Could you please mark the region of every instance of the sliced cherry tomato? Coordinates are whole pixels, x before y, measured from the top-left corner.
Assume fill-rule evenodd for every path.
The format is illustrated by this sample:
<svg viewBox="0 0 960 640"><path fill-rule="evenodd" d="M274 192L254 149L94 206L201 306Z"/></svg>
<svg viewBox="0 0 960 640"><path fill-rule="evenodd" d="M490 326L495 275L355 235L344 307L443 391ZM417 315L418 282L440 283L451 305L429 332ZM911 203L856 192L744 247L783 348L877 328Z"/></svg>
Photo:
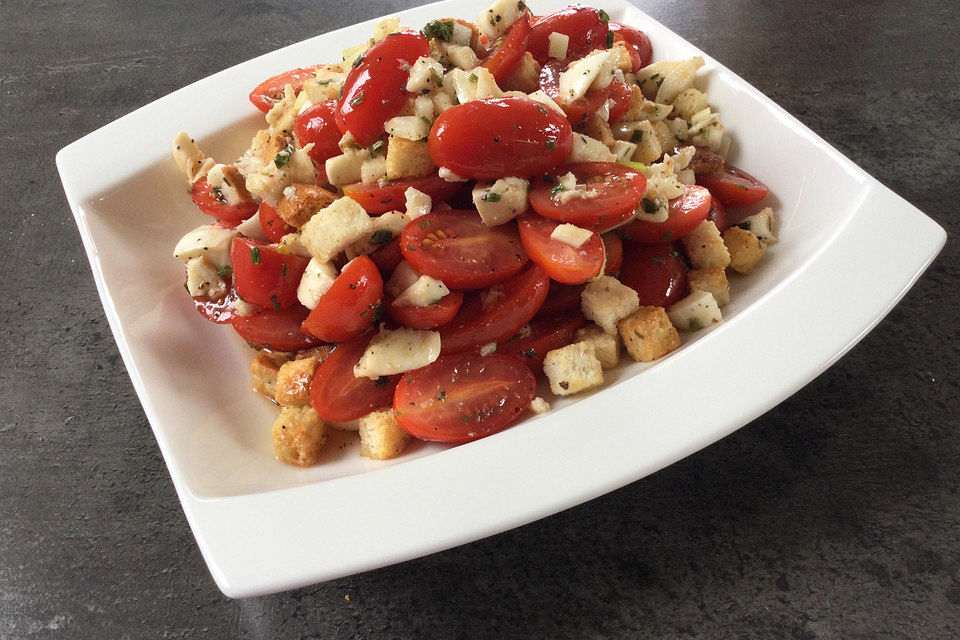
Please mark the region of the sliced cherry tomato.
<svg viewBox="0 0 960 640"><path fill-rule="evenodd" d="M273 107L274 102L283 97L283 90L286 85L291 85L295 92L299 93L305 81L314 77L316 70L324 65L316 65L308 67L294 69L269 78L253 89L249 95L250 102L265 114Z"/></svg>
<svg viewBox="0 0 960 640"><path fill-rule="evenodd" d="M387 312L391 318L401 325L412 329L434 329L450 322L456 315L463 301L463 293L459 291L452 291L436 303L428 306L397 305L393 299L387 305Z"/></svg>
<svg viewBox="0 0 960 640"><path fill-rule="evenodd" d="M470 289L483 288L508 279L520 272L528 259L515 226L511 223L489 228L475 211L434 211L409 222L401 234L400 246L404 259L419 273L441 280L449 287L457 289Z"/></svg>
<svg viewBox="0 0 960 640"><path fill-rule="evenodd" d="M680 253L679 243L640 244L626 243L620 279L622 283L637 291L642 306L653 306L668 307L682 299L687 294L687 270Z"/></svg>
<svg viewBox="0 0 960 640"><path fill-rule="evenodd" d="M568 284L582 283L599 275L604 264L604 247L599 234L593 232L588 240L578 247L550 237L552 233L561 223L544 218L531 212L518 217L518 226L521 240L532 262L536 264L553 280Z"/></svg>
<svg viewBox="0 0 960 640"><path fill-rule="evenodd" d="M411 187L430 196L434 206L451 198L461 188L461 183L445 181L435 173L427 176L410 180L403 180L388 183L382 186L378 182L350 184L343 187L344 195L352 199L361 205L368 214L376 215L395 210L404 211L406 204L405 191Z"/></svg>
<svg viewBox="0 0 960 640"><path fill-rule="evenodd" d="M727 162L723 170L696 175L697 184L704 186L727 207L734 208L748 206L754 204L766 196L769 191L768 187L757 179Z"/></svg>
<svg viewBox="0 0 960 640"><path fill-rule="evenodd" d="M313 142L314 146L308 153L312 160L322 182L326 182L325 163L327 159L341 154L339 144L342 134L336 123L337 100L329 100L311 106L299 114L294 123L294 134L299 145L303 147Z"/></svg>
<svg viewBox="0 0 960 640"><path fill-rule="evenodd" d="M609 86L610 92L609 97L613 102L610 107L608 121L611 125L619 122L629 110L632 102L632 92L623 81L615 80Z"/></svg>
<svg viewBox="0 0 960 640"><path fill-rule="evenodd" d="M493 342L499 343L511 337L534 316L544 302L549 286L549 279L536 265L530 265L522 272L509 280L465 300L456 317L448 324L440 328L442 350L443 354L463 352Z"/></svg>
<svg viewBox="0 0 960 640"><path fill-rule="evenodd" d="M400 247L400 237L393 240L373 252L369 256L376 266L383 277L388 278L403 260L403 256Z"/></svg>
<svg viewBox="0 0 960 640"><path fill-rule="evenodd" d="M586 325L586 319L578 312L569 312L564 314L549 316L538 316L531 320L520 332L497 349L497 353L517 357L535 372L540 372L543 361L549 351L563 347L573 342L576 330Z"/></svg>
<svg viewBox="0 0 960 640"><path fill-rule="evenodd" d="M328 357L319 365L310 386L310 398L312 406L323 419L335 422L346 422L357 419L377 409L390 406L393 398L394 391L400 379L399 375L382 377L376 380L365 377L356 377L353 370L372 338L372 334L338 344Z"/></svg>
<svg viewBox="0 0 960 640"><path fill-rule="evenodd" d="M232 278L225 277L227 288L225 295L216 300L212 300L206 297L192 297L195 307L202 317L216 324L225 324L230 322L236 313L232 303L237 297L232 285Z"/></svg>
<svg viewBox="0 0 960 640"><path fill-rule="evenodd" d="M401 427L409 434L420 439L447 442L468 442L500 431L516 421L535 396L536 381L531 371L517 359L501 355L458 354L444 357L425 367L402 375L394 396L394 412Z"/></svg>
<svg viewBox="0 0 960 640"><path fill-rule="evenodd" d="M529 14L524 13L510 28L490 56L483 62L482 66L490 71L497 83L501 83L508 78L524 55L531 29Z"/></svg>
<svg viewBox="0 0 960 640"><path fill-rule="evenodd" d="M605 49L608 30L607 22L608 18L603 17L598 9L580 7L569 7L535 19L532 26L527 49L541 65L550 60L549 52L549 35L555 32L569 36L566 61L576 60L597 49Z"/></svg>
<svg viewBox="0 0 960 640"><path fill-rule="evenodd" d="M278 215L276 208L263 201L259 207L259 220L264 233L270 241L275 243L279 242L284 235L295 232L297 229L289 225Z"/></svg>
<svg viewBox="0 0 960 640"><path fill-rule="evenodd" d="M362 333L382 316L383 280L376 266L368 256L362 255L349 262L331 286L321 297L302 325L303 331L326 342L341 342L350 340Z"/></svg>
<svg viewBox="0 0 960 640"><path fill-rule="evenodd" d="M619 273L622 264L623 248L623 244L620 236L615 233L611 232L603 235L602 238L606 258L604 272L607 275L614 275Z"/></svg>
<svg viewBox="0 0 960 640"><path fill-rule="evenodd" d="M586 286L582 284L574 285L566 285L551 281L549 284L549 289L548 294L543 304L537 313L537 317L554 315L574 311L579 311L581 307L582 292Z"/></svg>
<svg viewBox="0 0 960 640"><path fill-rule="evenodd" d="M230 322L241 337L254 347L282 351L296 351L313 347L321 343L317 339L302 332L300 326L310 311L298 304L281 310L264 309L250 316L234 316Z"/></svg>
<svg viewBox="0 0 960 640"><path fill-rule="evenodd" d="M685 185L685 193L669 202L668 220L659 223L637 220L632 221L619 229L623 238L635 242L656 243L677 240L688 234L706 218L709 212L712 199L709 191L705 188L693 185Z"/></svg>
<svg viewBox="0 0 960 640"><path fill-rule="evenodd" d="M401 31L388 35L372 46L360 57L346 77L336 116L336 122L342 133L350 132L362 147L370 146L384 131L384 122L398 114L408 99L409 94L405 88L409 75L410 66L420 57L429 55L428 41L422 34L412 31Z"/></svg>
<svg viewBox="0 0 960 640"><path fill-rule="evenodd" d="M472 101L449 108L440 115L435 122L429 136L429 153L434 163L462 177L485 180L511 176L529 176L547 171L557 166L569 156L573 139L570 124L557 112L531 99L522 96Z"/></svg>
<svg viewBox="0 0 960 640"><path fill-rule="evenodd" d="M652 60L652 47L649 38L644 32L631 27L611 22L609 26L610 31L614 32L615 38L623 40L628 45L628 49L632 50L631 59L635 65L631 72L636 73L639 69L649 65ZM636 58L633 57L635 52Z"/></svg>
<svg viewBox="0 0 960 640"><path fill-rule="evenodd" d="M538 213L547 218L601 231L608 230L631 216L645 189L646 179L643 174L621 164L605 162L587 162L564 165L555 169L544 176L539 176L532 181L529 197L530 204ZM571 171L576 176L578 185L585 185L586 191L596 191L597 195L593 197L575 197L565 202L551 194L560 195L557 178Z"/></svg>
<svg viewBox="0 0 960 640"><path fill-rule="evenodd" d="M234 277L235 289L240 298L265 308L276 309L287 308L297 302L297 289L301 278L309 260L302 256L279 253L275 246L245 237L238 237L233 240L231 247L231 261Z"/></svg>
<svg viewBox="0 0 960 640"><path fill-rule="evenodd" d="M599 109L607 99L611 90L610 85L607 88L589 91L582 97L569 104L561 106L571 124L578 124ZM554 60L542 66L540 77L540 88L556 102L560 104L559 74L566 69L566 62L559 60Z"/></svg>
<svg viewBox="0 0 960 640"><path fill-rule="evenodd" d="M191 198L204 213L216 219L228 228L232 228L255 214L258 207L257 203L251 200L235 205L228 205L222 196L215 195L204 176L197 180L191 187Z"/></svg>
<svg viewBox="0 0 960 640"><path fill-rule="evenodd" d="M714 222L721 233L731 226L730 217L725 207L719 198L715 197L711 197L711 207L706 219Z"/></svg>

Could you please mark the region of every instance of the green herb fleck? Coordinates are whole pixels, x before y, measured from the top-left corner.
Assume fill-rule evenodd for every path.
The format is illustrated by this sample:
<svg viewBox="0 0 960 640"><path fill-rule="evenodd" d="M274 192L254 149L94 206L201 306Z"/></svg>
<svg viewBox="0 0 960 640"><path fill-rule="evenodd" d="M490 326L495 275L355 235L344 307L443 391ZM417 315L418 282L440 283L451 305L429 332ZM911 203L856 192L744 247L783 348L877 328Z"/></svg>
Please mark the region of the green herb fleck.
<svg viewBox="0 0 960 640"><path fill-rule="evenodd" d="M259 265L261 261L260 252L259 247L255 247L250 250L251 262L254 265Z"/></svg>
<svg viewBox="0 0 960 640"><path fill-rule="evenodd" d="M228 265L219 266L217 271L219 276L223 278L229 277L232 273L232 267Z"/></svg>
<svg viewBox="0 0 960 640"><path fill-rule="evenodd" d="M421 120L425 122L428 126L432 126L432 123L430 119L425 116L420 116Z"/></svg>
<svg viewBox="0 0 960 640"><path fill-rule="evenodd" d="M657 203L644 197L641 201L641 205L646 213L650 214L657 213L658 209Z"/></svg>
<svg viewBox="0 0 960 640"><path fill-rule="evenodd" d="M614 37L614 33L610 31L608 31L606 39L606 48L608 49L612 48L615 39Z"/></svg>
<svg viewBox="0 0 960 640"><path fill-rule="evenodd" d="M524 355L532 359L536 357L536 353L535 349L531 348L523 352Z"/></svg>
<svg viewBox="0 0 960 640"><path fill-rule="evenodd" d="M665 259L659 256L652 256L651 259L655 262L661 265L665 264Z"/></svg>
<svg viewBox="0 0 960 640"><path fill-rule="evenodd" d="M478 76L474 73L472 73L468 76L468 80L472 83L477 83L478 81Z"/></svg>
<svg viewBox="0 0 960 640"><path fill-rule="evenodd" d="M422 30L423 35L428 38L435 38L447 42L451 40L454 28L454 23L452 20L448 21L435 20L428 23Z"/></svg>
<svg viewBox="0 0 960 640"><path fill-rule="evenodd" d="M373 143L374 144L370 146L371 151L376 152L383 148L386 142L382 139L378 139L377 141Z"/></svg>
<svg viewBox="0 0 960 640"><path fill-rule="evenodd" d="M638 143L642 141L643 137L643 131L639 129L635 129L632 133L630 138L630 142L634 143Z"/></svg>
<svg viewBox="0 0 960 640"><path fill-rule="evenodd" d="M557 178L548 174L544 174L542 177L543 181L549 184L553 184L557 182Z"/></svg>
<svg viewBox="0 0 960 640"><path fill-rule="evenodd" d="M290 158L294 152L294 148L289 143L286 147L277 153L273 161L276 167L279 168L288 165Z"/></svg>
<svg viewBox="0 0 960 640"><path fill-rule="evenodd" d="M356 57L352 63L352 68L356 68L357 67L362 63L364 59L364 55L360 55Z"/></svg>
<svg viewBox="0 0 960 640"><path fill-rule="evenodd" d="M372 319L372 323L377 323L383 318L385 310L383 303L377 303L373 310Z"/></svg>
<svg viewBox="0 0 960 640"><path fill-rule="evenodd" d="M502 195L494 192L488 192L482 196L482 200L490 202L498 202L502 199Z"/></svg>
<svg viewBox="0 0 960 640"><path fill-rule="evenodd" d="M222 204L226 204L226 199L222 192L222 188L218 186L219 187L211 187L211 193L217 201Z"/></svg>
<svg viewBox="0 0 960 640"><path fill-rule="evenodd" d="M674 233L672 231L668 231L666 232L665 232L662 238L663 241L668 241Z"/></svg>
<svg viewBox="0 0 960 640"><path fill-rule="evenodd" d="M556 197L560 192L564 190L563 184L558 183L551 188L550 193L551 198Z"/></svg>
<svg viewBox="0 0 960 640"><path fill-rule="evenodd" d="M370 244L378 246L389 243L393 238L393 233L387 229L378 229L370 236Z"/></svg>
<svg viewBox="0 0 960 640"><path fill-rule="evenodd" d="M390 380L388 376L381 376L375 380L375 383L378 388L384 388L389 384Z"/></svg>
<svg viewBox="0 0 960 640"><path fill-rule="evenodd" d="M437 395L437 399L441 402L445 400L447 393L443 390L441 390Z"/></svg>
<svg viewBox="0 0 960 640"><path fill-rule="evenodd" d="M547 109L543 106L539 105L538 104L537 109L541 114L545 115L549 114L548 113Z"/></svg>
<svg viewBox="0 0 960 640"><path fill-rule="evenodd" d="M556 140L551 138L546 141L546 149L551 150L553 150L556 146Z"/></svg>
<svg viewBox="0 0 960 640"><path fill-rule="evenodd" d="M423 229L429 228L431 225L431 221L428 219L422 217L417 220L418 228Z"/></svg>
<svg viewBox="0 0 960 640"><path fill-rule="evenodd" d="M704 327L699 320L700 319L692 318L689 321L689 330L694 331L700 330Z"/></svg>
<svg viewBox="0 0 960 640"><path fill-rule="evenodd" d="M361 91L349 103L351 107L355 107L362 103L364 99L363 91Z"/></svg>
<svg viewBox="0 0 960 640"><path fill-rule="evenodd" d="M608 25L610 19L609 14L605 11L599 8L598 12L598 16L601 22Z"/></svg>

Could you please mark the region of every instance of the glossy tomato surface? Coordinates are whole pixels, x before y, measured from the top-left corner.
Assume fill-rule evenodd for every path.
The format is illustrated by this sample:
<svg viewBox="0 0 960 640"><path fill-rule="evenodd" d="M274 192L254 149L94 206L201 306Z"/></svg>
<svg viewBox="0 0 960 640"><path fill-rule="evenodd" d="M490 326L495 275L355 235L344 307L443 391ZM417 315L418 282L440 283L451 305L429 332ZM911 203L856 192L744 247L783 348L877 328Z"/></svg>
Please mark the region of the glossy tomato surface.
<svg viewBox="0 0 960 640"><path fill-rule="evenodd" d="M647 180L640 172L620 164L607 162L587 162L563 165L532 181L529 196L530 205L540 215L553 220L602 231L612 228L633 214L633 210L643 194ZM592 197L575 197L563 202L558 178L569 172L576 176L578 185L583 185L586 191L595 191L596 195Z"/></svg>
<svg viewBox="0 0 960 640"><path fill-rule="evenodd" d="M469 442L502 430L517 420L533 399L536 388L536 381L532 372L517 359L502 355L458 354L441 358L426 367L402 375L394 396L394 412L401 427L409 434L420 439L447 442Z"/></svg>
<svg viewBox="0 0 960 640"><path fill-rule="evenodd" d="M609 28L615 35L616 38L621 39L627 44L631 54L631 60L634 64L633 73L651 63L652 59L652 46L648 36L644 32L629 26L623 25L616 23L610 23Z"/></svg>
<svg viewBox="0 0 960 640"><path fill-rule="evenodd" d="M553 280L568 284L582 283L599 275L604 263L604 246L599 234L594 231L588 240L577 248L563 241L552 238L551 235L561 223L544 218L536 213L530 212L517 219L521 240L531 260Z"/></svg>
<svg viewBox="0 0 960 640"><path fill-rule="evenodd" d="M561 107L570 122L576 125L598 110L608 98L612 85L608 85L608 87L589 91L582 97ZM556 102L560 103L559 74L566 69L566 62L559 60L554 60L542 66L539 80L541 89Z"/></svg>
<svg viewBox="0 0 960 640"><path fill-rule="evenodd" d="M435 165L443 167L464 178L487 180L510 176L526 177L547 171L562 163L569 155L572 145L572 130L568 121L555 111L531 99L519 97L509 97L472 101L447 109L435 121L429 137L429 153Z"/></svg>
<svg viewBox="0 0 960 640"><path fill-rule="evenodd" d="M279 253L274 245L243 237L238 237L233 240L231 247L231 259L236 293L242 299L268 309L281 309L289 307L297 302L297 289L301 278L309 260L302 256Z"/></svg>
<svg viewBox="0 0 960 640"><path fill-rule="evenodd" d="M609 98L612 102L609 111L609 116L608 120L611 125L619 122L628 111L632 103L632 92L628 86L623 82L619 80L614 80L609 86Z"/></svg>
<svg viewBox="0 0 960 640"><path fill-rule="evenodd" d="M241 337L254 347L280 351L297 351L319 345L319 340L302 332L301 325L309 312L304 306L297 304L282 310L264 309L250 316L234 316L230 323Z"/></svg>
<svg viewBox="0 0 960 640"><path fill-rule="evenodd" d="M462 187L462 183L445 181L435 173L424 177L407 180L400 180L381 185L377 182L349 184L343 187L344 195L359 203L368 214L376 215L395 210L405 211L406 203L405 191L409 188L413 188L430 196L434 206L449 199Z"/></svg>
<svg viewBox="0 0 960 640"><path fill-rule="evenodd" d="M662 222L652 222L637 220L632 221L619 229L623 238L636 242L659 243L677 240L688 234L706 218L709 212L712 198L709 191L705 188L693 185L685 185L685 193L670 201L668 219Z"/></svg>
<svg viewBox="0 0 960 640"><path fill-rule="evenodd" d="M508 78L524 55L531 30L529 14L524 13L510 28L492 52L481 65L489 70L499 84Z"/></svg>
<svg viewBox="0 0 960 640"><path fill-rule="evenodd" d="M268 112L276 101L282 98L284 87L289 84L297 94L302 88L305 81L315 76L316 69L324 65L315 65L309 67L294 69L269 78L253 89L249 95L250 102L264 113Z"/></svg>
<svg viewBox="0 0 960 640"><path fill-rule="evenodd" d="M346 265L329 289L320 298L317 304L303 323L303 331L326 342L340 342L349 340L361 334L382 316L383 280L376 266L368 256L362 254Z"/></svg>
<svg viewBox="0 0 960 640"><path fill-rule="evenodd" d="M395 388L399 380L399 376L385 376L375 380L365 377L355 377L353 368L358 362L374 334L368 334L347 342L340 343L318 367L310 387L310 398L312 406L323 419L335 422L346 422L357 419L375 410L391 405Z"/></svg>
<svg viewBox="0 0 960 640"><path fill-rule="evenodd" d="M400 238L398 237L368 255L374 263L384 279L388 278L403 260L403 256L400 247Z"/></svg>
<svg viewBox="0 0 960 640"><path fill-rule="evenodd" d="M581 304L582 293L585 287L583 284L571 285L562 284L554 281L550 281L548 294L536 316L547 316L580 310Z"/></svg>
<svg viewBox="0 0 960 640"><path fill-rule="evenodd" d="M203 212L221 222L224 226L231 228L251 217L257 212L258 206L255 201L242 202L236 205L228 205L223 197L216 194L209 185L206 178L202 176L191 187L190 193L193 201Z"/></svg>
<svg viewBox="0 0 960 640"><path fill-rule="evenodd" d="M259 205L259 219L263 232L271 242L278 243L284 235L295 232L297 229L289 225L281 218L277 212L276 208L264 201Z"/></svg>
<svg viewBox="0 0 960 640"><path fill-rule="evenodd" d="M734 208L748 206L760 201L769 192L769 188L763 183L749 174L728 163L722 170L696 175L697 184L704 186L727 207Z"/></svg>
<svg viewBox="0 0 960 640"><path fill-rule="evenodd" d="M312 105L298 115L294 123L294 134L298 143L302 148L311 143L315 145L308 153L318 172L321 181L326 182L325 163L327 159L340 155L341 151L339 144L342 134L336 123L337 100L330 100Z"/></svg>
<svg viewBox="0 0 960 640"><path fill-rule="evenodd" d="M622 262L623 252L623 242L619 235L614 232L609 232L602 236L605 253L605 262L604 273L607 275L614 275L619 273Z"/></svg>
<svg viewBox="0 0 960 640"><path fill-rule="evenodd" d="M604 49L606 45L609 18L598 9L582 7L568 7L538 18L533 23L529 39L528 50L541 65L549 61L549 35L556 32L569 36L566 61L576 60L596 49Z"/></svg>
<svg viewBox="0 0 960 640"><path fill-rule="evenodd" d="M626 242L624 248L624 255L620 278L621 282L637 292L642 306L653 306L668 307L682 299L687 294L687 270L680 253L679 243L640 244Z"/></svg>
<svg viewBox="0 0 960 640"><path fill-rule="evenodd" d="M227 291L225 295L218 299L212 300L206 297L192 297L195 307L200 315L212 322L218 324L225 324L230 323L235 315L235 310L232 303L238 298L232 286L232 278L226 276Z"/></svg>
<svg viewBox="0 0 960 640"><path fill-rule="evenodd" d="M387 312L390 317L402 326L414 329L434 329L450 322L456 315L459 310L463 300L463 293L459 291L452 291L434 304L426 306L400 305L396 304L394 300L390 300L387 306Z"/></svg>
<svg viewBox="0 0 960 640"><path fill-rule="evenodd" d="M548 316L536 316L515 336L498 347L497 353L518 358L535 372L540 372L543 361L549 351L563 347L573 342L577 330L586 325L586 319L578 312L567 312L567 313Z"/></svg>

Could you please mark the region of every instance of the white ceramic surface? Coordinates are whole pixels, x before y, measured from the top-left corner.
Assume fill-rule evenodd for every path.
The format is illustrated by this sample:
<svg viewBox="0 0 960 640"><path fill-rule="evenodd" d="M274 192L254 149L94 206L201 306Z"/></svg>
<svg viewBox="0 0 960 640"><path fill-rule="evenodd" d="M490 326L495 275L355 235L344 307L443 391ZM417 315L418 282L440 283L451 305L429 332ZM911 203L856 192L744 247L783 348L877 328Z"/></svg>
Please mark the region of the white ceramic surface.
<svg viewBox="0 0 960 640"><path fill-rule="evenodd" d="M372 21L307 40L210 76L117 120L62 149L56 161L88 255L111 329L163 454L190 525L217 584L228 596L241 597L288 589L402 561L491 535L565 509L637 480L721 438L776 405L819 374L857 342L891 309L942 248L946 235L939 226L867 174L729 70L622 0L601 1L614 20L644 28L651 37L658 60L706 55L700 83L734 139L732 161L762 178L776 194L763 201L777 211L780 241L752 276L735 280L725 322L685 340L684 347L649 367L626 362L608 375L608 385L593 394L554 403L554 410L487 439L455 448L421 443L396 461L377 463L360 457L356 446L330 447L322 465L303 471L274 461L268 431L277 409L251 391L247 366L252 354L230 329L208 323L197 314L182 288L183 268L170 254L183 232L204 223L170 157L170 142L180 128L189 131L208 154L221 160L238 156L263 120L247 101L246 93L262 79L292 67L339 59L341 48L369 37ZM473 18L483 7L473 2L450 0L399 13L403 24L419 26L440 15ZM534 10L543 13L567 5L566 1L535 1ZM687 402L691 381L706 376L712 384L698 386L696 403ZM305 546L283 541L312 539L314 555L305 555Z"/></svg>

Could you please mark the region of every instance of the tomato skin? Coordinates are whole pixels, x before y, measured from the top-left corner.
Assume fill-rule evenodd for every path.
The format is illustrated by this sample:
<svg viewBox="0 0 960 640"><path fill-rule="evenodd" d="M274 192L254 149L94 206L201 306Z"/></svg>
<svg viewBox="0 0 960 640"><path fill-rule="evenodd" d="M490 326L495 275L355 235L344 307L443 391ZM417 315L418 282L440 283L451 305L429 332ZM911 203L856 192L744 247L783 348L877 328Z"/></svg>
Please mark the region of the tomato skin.
<svg viewBox="0 0 960 640"><path fill-rule="evenodd" d="M402 326L414 329L433 329L445 325L455 317L461 306L464 294L460 291L452 291L435 304L424 307L420 307L409 305L397 305L394 300L390 300L386 307L388 315Z"/></svg>
<svg viewBox="0 0 960 640"><path fill-rule="evenodd" d="M400 238L395 238L394 240L381 247L369 255L370 259L373 261L383 278L387 279L404 259L400 247Z"/></svg>
<svg viewBox="0 0 960 640"><path fill-rule="evenodd" d="M537 313L545 299L549 288L549 279L536 265L530 265L521 273L491 289L490 293L472 296L464 302L455 318L439 329L441 337L442 354L457 353L473 349L492 342L501 342L510 338ZM484 305L484 298L489 298L488 304Z"/></svg>
<svg viewBox="0 0 960 640"><path fill-rule="evenodd" d="M444 210L431 213L411 221L401 233L400 246L404 258L417 272L440 280L452 289L474 289L487 287L511 278L521 271L528 258L515 225L509 223L489 228L475 211ZM444 238L439 237L438 232L443 232Z"/></svg>
<svg viewBox="0 0 960 640"><path fill-rule="evenodd" d="M646 185L646 179L643 174L623 165L607 162L588 162L564 165L545 174L554 179L549 182L540 176L532 180L529 196L530 205L539 214L550 219L600 231L608 230L632 215L635 206L642 196ZM571 171L577 178L578 184L586 184L589 189L596 189L600 195L590 198L574 198L563 204L550 194L556 184L556 178Z"/></svg>
<svg viewBox="0 0 960 640"><path fill-rule="evenodd" d="M262 230L267 237L271 242L278 243L284 235L295 232L297 229L289 225L278 215L276 208L264 201L260 203L259 210L259 218Z"/></svg>
<svg viewBox="0 0 960 640"><path fill-rule="evenodd" d="M483 62L482 66L489 70L499 85L508 78L524 55L531 30L529 14L524 13L510 28L503 38L498 48Z"/></svg>
<svg viewBox="0 0 960 640"><path fill-rule="evenodd" d="M401 427L409 434L420 439L447 442L469 442L503 430L518 419L535 396L536 381L532 372L517 359L497 354L484 357L473 353L442 357L426 367L404 374L396 389L393 403L395 415Z"/></svg>
<svg viewBox="0 0 960 640"><path fill-rule="evenodd" d="M700 174L696 176L697 184L705 187L727 207L735 208L752 205L759 201L769 193L769 188L763 183L749 174L732 165L727 163L723 170Z"/></svg>
<svg viewBox="0 0 960 640"><path fill-rule="evenodd" d="M549 220L531 212L520 216L517 220L521 240L531 260L553 280L567 284L582 283L599 275L604 263L604 247L599 234L593 233L590 239L579 247L574 247L564 242L551 238L551 233L559 226L559 222Z"/></svg>
<svg viewBox="0 0 960 640"><path fill-rule="evenodd" d="M529 334L525 336L516 335L498 348L497 352L519 359L535 373L541 371L544 358L549 351L560 348L572 343L577 330L586 325L586 319L578 312L569 312L564 314L549 316L538 316L532 319L529 324L530 330Z"/></svg>
<svg viewBox="0 0 960 640"><path fill-rule="evenodd" d="M294 134L299 146L304 147L312 142L314 146L308 154L312 160L322 182L326 182L325 163L327 159L341 154L339 142L343 135L336 123L337 100L330 100L312 105L297 116L294 123Z"/></svg>
<svg viewBox="0 0 960 640"><path fill-rule="evenodd" d="M320 298L317 304L303 323L302 328L304 332L327 342L342 342L350 340L367 330L371 324L379 320L383 290L383 280L376 266L368 256L362 255L349 262L331 286Z"/></svg>
<svg viewBox="0 0 960 640"><path fill-rule="evenodd" d="M323 419L335 422L346 422L357 419L377 409L390 406L393 398L394 391L400 379L399 375L381 378L379 382L366 377L355 377L353 370L374 335L370 334L358 337L350 341L339 343L327 358L319 365L310 386L310 398L312 406Z"/></svg>
<svg viewBox="0 0 960 640"><path fill-rule="evenodd" d="M684 297L688 290L687 269L681 256L679 243L642 244L626 243L623 263L621 269L621 282L637 292L642 306L652 306L669 307Z"/></svg>
<svg viewBox="0 0 960 640"><path fill-rule="evenodd" d="M731 226L731 217L720 199L716 197L711 197L711 207L706 219L714 222L721 233Z"/></svg>
<svg viewBox="0 0 960 640"><path fill-rule="evenodd" d="M350 132L362 147L370 146L384 131L383 122L398 114L410 95L405 88L409 73L409 68L419 57L429 55L428 41L422 34L412 31L402 31L388 35L371 47L362 55L363 59L350 70L345 80L342 93L337 106L336 123L342 133Z"/></svg>
<svg viewBox="0 0 960 640"><path fill-rule="evenodd" d="M445 181L436 174L410 180L397 181L381 186L376 182L367 184L359 183L343 186L344 195L352 199L361 205L368 214L377 215L395 210L404 211L406 206L405 191L411 187L429 195L433 201L434 206L449 199L461 188L462 183Z"/></svg>
<svg viewBox="0 0 960 640"><path fill-rule="evenodd" d="M320 343L317 339L302 332L300 327L310 310L298 304L281 310L265 309L251 316L234 316L230 322L238 334L252 346L280 351L296 351L313 347Z"/></svg>
<svg viewBox="0 0 960 640"><path fill-rule="evenodd" d="M231 205L220 202L213 193L205 177L200 177L191 187L190 193L193 201L204 213L216 219L228 228L232 228L257 213L258 205L255 201L242 202L237 205Z"/></svg>
<svg viewBox="0 0 960 640"><path fill-rule="evenodd" d="M623 243L619 235L612 232L604 234L601 238L604 246L606 259L604 271L605 275L614 275L619 273L621 267L623 255Z"/></svg>
<svg viewBox="0 0 960 640"><path fill-rule="evenodd" d="M629 87L623 82L619 80L614 80L610 85L610 93L609 98L614 101L610 108L608 121L611 125L619 122L629 110L632 100L632 93Z"/></svg>
<svg viewBox="0 0 960 640"><path fill-rule="evenodd" d="M231 244L231 261L234 277L234 286L238 296L243 299L265 308L280 309L287 308L297 302L297 288L309 260L302 256L279 253L274 245L243 237L236 237Z"/></svg>
<svg viewBox="0 0 960 640"><path fill-rule="evenodd" d="M432 160L437 166L446 168L461 177L482 180L495 179L507 176L527 177L550 170L564 161L569 155L573 141L571 125L561 115L529 98L509 97L472 101L449 108L438 117L430 131L428 148Z"/></svg>
<svg viewBox="0 0 960 640"><path fill-rule="evenodd" d="M250 102L259 110L266 113L272 108L274 101L280 99L283 95L284 86L291 84L295 92L299 93L305 81L314 77L316 70L324 65L315 65L307 67L290 70L267 79L252 90L249 96Z"/></svg>
<svg viewBox="0 0 960 640"><path fill-rule="evenodd" d="M596 9L580 7L569 7L535 19L532 26L527 49L541 65L549 61L549 35L554 32L562 33L569 37L566 61L579 59L595 49L603 49L606 45L608 27Z"/></svg>
<svg viewBox="0 0 960 640"><path fill-rule="evenodd" d="M652 46L648 36L644 32L628 26L610 22L609 27L610 31L614 32L616 39L622 39L628 46L628 50L631 50L631 60L635 63L632 72L636 73L639 69L649 65L652 60ZM634 57L634 52L636 55L636 60Z"/></svg>
<svg viewBox="0 0 960 640"><path fill-rule="evenodd" d="M712 199L709 191L703 187L692 185L685 185L685 193L669 202L669 218L663 222L655 223L646 221L634 220L619 229L623 238L634 242L651 243L661 243L667 241L677 240L688 234L706 218L709 212Z"/></svg>
<svg viewBox="0 0 960 640"><path fill-rule="evenodd" d="M567 105L561 107L570 122L577 125L599 109L607 99L611 91L611 85L603 89L591 90L584 96ZM566 69L566 62L561 60L554 60L542 66L540 77L540 88L559 104L560 93L559 86L559 74Z"/></svg>
<svg viewBox="0 0 960 640"><path fill-rule="evenodd" d="M579 311L581 307L582 292L586 286L582 284L574 285L566 285L554 281L550 281L548 294L541 307L536 314L537 317L554 315L574 311Z"/></svg>
<svg viewBox="0 0 960 640"><path fill-rule="evenodd" d="M194 304L201 316L210 321L217 324L227 324L231 322L235 316L234 310L231 304L232 299L236 299L236 294L231 291L231 293L218 300L214 301L201 297L193 297Z"/></svg>

